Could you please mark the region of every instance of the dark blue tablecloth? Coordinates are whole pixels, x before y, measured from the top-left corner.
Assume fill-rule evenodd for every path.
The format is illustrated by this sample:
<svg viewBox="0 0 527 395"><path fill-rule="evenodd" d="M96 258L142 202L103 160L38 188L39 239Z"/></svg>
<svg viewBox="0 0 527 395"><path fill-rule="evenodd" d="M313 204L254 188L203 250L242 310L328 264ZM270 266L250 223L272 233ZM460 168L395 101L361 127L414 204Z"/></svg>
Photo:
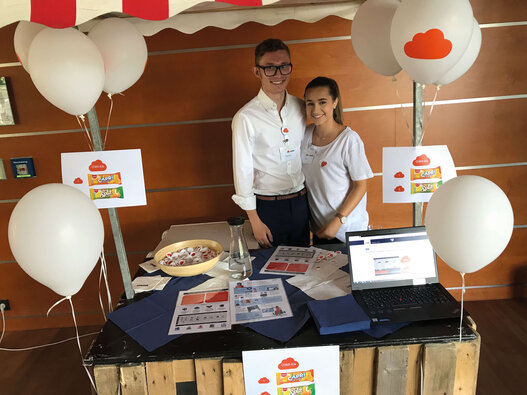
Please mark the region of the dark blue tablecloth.
<svg viewBox="0 0 527 395"><path fill-rule="evenodd" d="M188 290L209 279L205 274L191 277L175 277L167 284L163 290L155 292L151 295L108 314L108 318L144 347L147 351L151 351L182 335L168 335L168 330L172 319L178 296L179 290ZM310 317L308 302L314 300L299 289L286 282L287 276L279 276L284 279L283 284L294 316L288 318L250 323L243 325L263 335L282 342L290 340L304 325ZM274 251L274 248L257 250L251 254L255 257L253 264L253 274L249 279L254 280L276 278L276 275L258 274ZM402 325L383 325L382 328L371 329L364 332L376 337L381 337L398 329ZM331 306L331 302L326 302L326 306ZM352 316L348 315L349 320L354 320ZM327 321L325 325L332 325Z"/></svg>

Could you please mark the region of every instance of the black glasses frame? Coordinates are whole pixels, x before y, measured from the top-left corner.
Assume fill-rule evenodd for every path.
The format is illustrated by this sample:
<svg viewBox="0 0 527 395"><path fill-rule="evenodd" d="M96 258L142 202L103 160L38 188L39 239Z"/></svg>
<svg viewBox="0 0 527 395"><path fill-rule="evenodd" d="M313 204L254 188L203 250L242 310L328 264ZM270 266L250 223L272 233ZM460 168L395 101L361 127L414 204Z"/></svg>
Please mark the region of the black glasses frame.
<svg viewBox="0 0 527 395"><path fill-rule="evenodd" d="M270 77L275 76L280 69L280 75L289 75L292 71L293 67L292 63L288 63L277 66L265 66L257 65L255 66L263 70L265 76ZM283 72L282 68L287 67L285 66L290 67L290 68L289 72L285 73Z"/></svg>

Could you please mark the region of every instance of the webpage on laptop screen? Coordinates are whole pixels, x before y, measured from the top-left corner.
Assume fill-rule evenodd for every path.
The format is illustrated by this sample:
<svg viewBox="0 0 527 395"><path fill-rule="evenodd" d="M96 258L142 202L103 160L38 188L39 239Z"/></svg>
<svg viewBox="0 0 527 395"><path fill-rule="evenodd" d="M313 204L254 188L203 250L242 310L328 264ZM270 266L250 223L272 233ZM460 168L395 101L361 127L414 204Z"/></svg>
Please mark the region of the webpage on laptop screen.
<svg viewBox="0 0 527 395"><path fill-rule="evenodd" d="M425 283L425 278L436 277L436 268L434 258L434 252L426 234L414 234L408 233L403 235L383 235L366 238L358 236L351 236L348 241L350 246L349 250L354 283L360 283L386 281L411 280L416 285Z"/></svg>

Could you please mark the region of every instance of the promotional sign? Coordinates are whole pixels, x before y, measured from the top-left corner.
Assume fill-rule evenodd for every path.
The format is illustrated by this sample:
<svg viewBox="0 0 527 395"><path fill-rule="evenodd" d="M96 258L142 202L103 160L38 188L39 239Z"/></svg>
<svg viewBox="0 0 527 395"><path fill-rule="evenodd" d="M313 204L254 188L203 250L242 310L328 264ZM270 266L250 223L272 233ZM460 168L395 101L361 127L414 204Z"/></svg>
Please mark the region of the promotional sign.
<svg viewBox="0 0 527 395"><path fill-rule="evenodd" d="M61 154L62 179L64 184L72 186L87 194L98 208L108 208L146 205L146 198L141 153L140 149L130 150L96 151Z"/></svg>
<svg viewBox="0 0 527 395"><path fill-rule="evenodd" d="M264 350L260 351L242 351L245 387L247 394L268 395L290 395L294 394L313 395L332 395L340 393L339 346L314 347Z"/></svg>
<svg viewBox="0 0 527 395"><path fill-rule="evenodd" d="M456 172L453 161L447 146L437 146L397 147L383 147L383 203L405 203L428 202L433 193L444 183L450 179L456 177Z"/></svg>

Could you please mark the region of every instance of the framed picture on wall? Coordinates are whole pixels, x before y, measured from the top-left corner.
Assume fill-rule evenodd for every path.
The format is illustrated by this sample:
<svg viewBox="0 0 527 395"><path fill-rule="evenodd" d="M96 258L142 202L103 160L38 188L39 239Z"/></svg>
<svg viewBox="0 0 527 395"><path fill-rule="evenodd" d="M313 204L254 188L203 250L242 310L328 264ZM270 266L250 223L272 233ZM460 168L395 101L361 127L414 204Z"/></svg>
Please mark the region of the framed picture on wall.
<svg viewBox="0 0 527 395"><path fill-rule="evenodd" d="M0 77L0 126L11 125L15 124L11 106L9 98L8 90L5 77Z"/></svg>

